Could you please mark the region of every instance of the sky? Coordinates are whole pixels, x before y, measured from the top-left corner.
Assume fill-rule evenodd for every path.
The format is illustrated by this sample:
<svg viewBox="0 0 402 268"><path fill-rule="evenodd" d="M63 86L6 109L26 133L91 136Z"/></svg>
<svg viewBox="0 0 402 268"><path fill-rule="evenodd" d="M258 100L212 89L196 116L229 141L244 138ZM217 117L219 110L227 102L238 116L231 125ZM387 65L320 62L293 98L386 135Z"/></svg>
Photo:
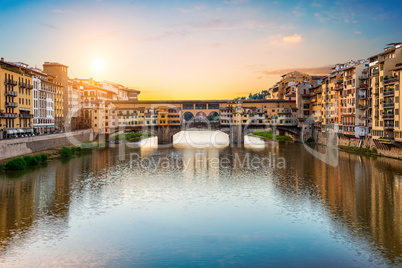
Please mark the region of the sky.
<svg viewBox="0 0 402 268"><path fill-rule="evenodd" d="M362 1L350 0L328 1L324 0L302 1L223 0L207 1L171 1L85 0L76 1L56 0L36 0L28 1L0 0L1 31L0 54L6 61L21 62L41 68L44 61L58 62L69 65L69 78L91 78L115 82L141 91L139 100L206 99L231 99L268 89L280 79L280 75L289 71L297 70L314 74L325 74L333 64L370 57L382 51L388 42L402 42L402 1Z"/></svg>

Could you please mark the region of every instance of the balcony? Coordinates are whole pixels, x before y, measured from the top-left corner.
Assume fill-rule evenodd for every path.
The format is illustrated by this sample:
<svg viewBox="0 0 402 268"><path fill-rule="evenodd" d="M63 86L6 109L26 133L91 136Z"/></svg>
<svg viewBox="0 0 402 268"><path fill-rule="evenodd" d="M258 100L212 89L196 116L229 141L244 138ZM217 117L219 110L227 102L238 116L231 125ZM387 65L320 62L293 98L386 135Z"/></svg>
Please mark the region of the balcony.
<svg viewBox="0 0 402 268"><path fill-rule="evenodd" d="M336 84L342 84L343 82L343 80L341 79L335 79L334 82Z"/></svg>
<svg viewBox="0 0 402 268"><path fill-rule="evenodd" d="M389 96L393 96L395 92L393 91L395 90L388 90L390 91L383 92L383 95L384 97Z"/></svg>
<svg viewBox="0 0 402 268"><path fill-rule="evenodd" d="M16 97L17 96L17 92L13 91L5 91L5 96L11 96Z"/></svg>
<svg viewBox="0 0 402 268"><path fill-rule="evenodd" d="M19 105L15 102L6 102L5 105L7 107L16 107Z"/></svg>
<svg viewBox="0 0 402 268"><path fill-rule="evenodd" d="M384 129L389 130L393 130L394 129L394 125L392 124L385 124L384 127Z"/></svg>
<svg viewBox="0 0 402 268"><path fill-rule="evenodd" d="M338 91L343 90L343 86L338 86L333 89L336 91Z"/></svg>
<svg viewBox="0 0 402 268"><path fill-rule="evenodd" d="M4 84L7 85L16 86L17 85L17 81L15 81L11 79L5 79Z"/></svg>
<svg viewBox="0 0 402 268"><path fill-rule="evenodd" d="M358 109L363 110L367 109L368 107L368 105L358 105Z"/></svg>
<svg viewBox="0 0 402 268"><path fill-rule="evenodd" d="M22 113L18 115L20 116L18 117L23 118L33 118L33 114L28 114Z"/></svg>
<svg viewBox="0 0 402 268"><path fill-rule="evenodd" d="M363 90L364 90L368 89L368 85L366 84L361 84L358 88L358 89Z"/></svg>
<svg viewBox="0 0 402 268"><path fill-rule="evenodd" d="M26 88L27 86L27 84L23 82L19 82L19 86L22 88Z"/></svg>
<svg viewBox="0 0 402 268"><path fill-rule="evenodd" d="M369 79L367 78L369 77L368 74L362 74L364 75L360 75L358 78L361 80Z"/></svg>
<svg viewBox="0 0 402 268"><path fill-rule="evenodd" d="M361 99L366 99L366 95L359 95L358 98Z"/></svg>
<svg viewBox="0 0 402 268"><path fill-rule="evenodd" d="M383 107L386 108L390 108L394 107L394 103L383 103Z"/></svg>
<svg viewBox="0 0 402 268"><path fill-rule="evenodd" d="M371 76L374 77L379 76L379 72L378 71L374 71L376 72L373 72Z"/></svg>
<svg viewBox="0 0 402 268"><path fill-rule="evenodd" d="M359 115L358 118L361 119L368 119L368 116L364 115Z"/></svg>
<svg viewBox="0 0 402 268"><path fill-rule="evenodd" d="M388 79L383 81L384 85L395 84L393 83L399 82L399 77L394 78Z"/></svg>
<svg viewBox="0 0 402 268"><path fill-rule="evenodd" d="M345 76L345 80L351 80L352 79L352 75L347 75L349 76Z"/></svg>
<svg viewBox="0 0 402 268"><path fill-rule="evenodd" d="M0 113L0 118L11 118L13 119L18 117L19 116L15 113Z"/></svg>
<svg viewBox="0 0 402 268"><path fill-rule="evenodd" d="M33 85L31 84L26 84L26 88L29 89L33 89Z"/></svg>
<svg viewBox="0 0 402 268"><path fill-rule="evenodd" d="M383 114L382 117L384 120L393 120L394 118L394 114Z"/></svg>

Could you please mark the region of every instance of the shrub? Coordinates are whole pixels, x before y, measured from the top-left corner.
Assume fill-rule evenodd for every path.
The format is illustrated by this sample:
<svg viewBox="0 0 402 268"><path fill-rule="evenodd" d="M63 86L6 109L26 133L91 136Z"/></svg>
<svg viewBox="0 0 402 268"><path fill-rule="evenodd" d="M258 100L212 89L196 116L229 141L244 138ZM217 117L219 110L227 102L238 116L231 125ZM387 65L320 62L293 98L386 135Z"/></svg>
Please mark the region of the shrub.
<svg viewBox="0 0 402 268"><path fill-rule="evenodd" d="M44 162L48 160L48 156L44 153L42 153L41 155L40 153L41 162Z"/></svg>
<svg viewBox="0 0 402 268"><path fill-rule="evenodd" d="M76 147L75 151L77 154L81 154L83 152L83 148L78 146L79 147Z"/></svg>
<svg viewBox="0 0 402 268"><path fill-rule="evenodd" d="M376 154L378 153L376 148L372 149L372 152Z"/></svg>
<svg viewBox="0 0 402 268"><path fill-rule="evenodd" d="M60 152L62 158L71 158L72 156L72 150L68 148L64 147L63 147Z"/></svg>
<svg viewBox="0 0 402 268"><path fill-rule="evenodd" d="M34 162L33 160L32 165L36 165L40 163L41 161L41 156L40 155L36 155L32 158L34 158Z"/></svg>
<svg viewBox="0 0 402 268"><path fill-rule="evenodd" d="M0 164L0 171L2 171L6 170L6 165L4 164Z"/></svg>
<svg viewBox="0 0 402 268"><path fill-rule="evenodd" d="M315 139L311 137L309 138L308 138L306 142L308 143L315 142Z"/></svg>
<svg viewBox="0 0 402 268"><path fill-rule="evenodd" d="M6 169L9 170L22 170L26 169L28 165L23 158L19 157L14 159L13 159L7 162L6 165Z"/></svg>
<svg viewBox="0 0 402 268"><path fill-rule="evenodd" d="M34 160L35 161L33 157L31 156L23 156L23 159L28 166L33 165L31 164Z"/></svg>

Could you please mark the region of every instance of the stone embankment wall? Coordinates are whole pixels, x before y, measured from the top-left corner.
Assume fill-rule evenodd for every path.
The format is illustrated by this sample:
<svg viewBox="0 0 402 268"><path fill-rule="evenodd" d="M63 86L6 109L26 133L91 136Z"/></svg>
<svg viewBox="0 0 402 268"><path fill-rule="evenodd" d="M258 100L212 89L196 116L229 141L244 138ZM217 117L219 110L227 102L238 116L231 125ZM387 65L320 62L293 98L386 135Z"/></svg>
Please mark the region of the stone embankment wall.
<svg viewBox="0 0 402 268"><path fill-rule="evenodd" d="M345 146L351 146L365 148L374 149L374 147L377 151L385 156L397 158L402 158L402 148L400 148L390 144L383 144L373 140L371 137L364 137L360 139L358 138L348 137L342 136L338 136L338 145ZM317 144L326 145L327 143L327 134L316 130L314 133L314 138Z"/></svg>
<svg viewBox="0 0 402 268"><path fill-rule="evenodd" d="M42 151L59 147L68 146L73 144L77 144L93 140L93 132L91 128L86 130L82 130L71 132L39 136L22 138L2 140L0 142L0 160L1 160L18 156Z"/></svg>

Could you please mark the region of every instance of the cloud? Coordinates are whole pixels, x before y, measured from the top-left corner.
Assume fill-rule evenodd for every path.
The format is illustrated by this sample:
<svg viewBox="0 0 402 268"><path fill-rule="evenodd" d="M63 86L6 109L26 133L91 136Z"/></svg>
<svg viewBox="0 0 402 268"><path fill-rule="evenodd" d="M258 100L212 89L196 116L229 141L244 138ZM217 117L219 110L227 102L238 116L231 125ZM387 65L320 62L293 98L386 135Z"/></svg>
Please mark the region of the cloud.
<svg viewBox="0 0 402 268"><path fill-rule="evenodd" d="M331 65L327 65L329 66L317 67L297 68L292 68L280 69L268 71L259 71L260 74L268 76L271 75L282 75L289 72L296 71L313 75L325 75L331 72L333 66Z"/></svg>
<svg viewBox="0 0 402 268"><path fill-rule="evenodd" d="M175 9L184 14L187 13L193 13L197 11L199 11L205 9L205 7L201 5L197 6L193 7L195 8L189 9L177 8Z"/></svg>
<svg viewBox="0 0 402 268"><path fill-rule="evenodd" d="M222 3L235 5L239 4L246 3L249 1L247 0L228 0L230 1L225 1Z"/></svg>
<svg viewBox="0 0 402 268"><path fill-rule="evenodd" d="M59 9L55 9L51 11L52 13L56 14L60 14L64 13L64 11Z"/></svg>
<svg viewBox="0 0 402 268"><path fill-rule="evenodd" d="M282 39L284 43L298 43L302 41L302 36L299 34L293 34L295 35L287 36L283 37Z"/></svg>
<svg viewBox="0 0 402 268"><path fill-rule="evenodd" d="M258 76L258 77L255 78L257 79L262 79L263 77L262 76Z"/></svg>
<svg viewBox="0 0 402 268"><path fill-rule="evenodd" d="M44 22L39 23L43 26L50 28L54 30L58 30L60 29L56 26L52 24Z"/></svg>
<svg viewBox="0 0 402 268"><path fill-rule="evenodd" d="M356 34L362 34L362 32L358 31L353 32Z"/></svg>
<svg viewBox="0 0 402 268"><path fill-rule="evenodd" d="M209 44L205 44L199 45L199 47L210 48L219 48L228 47L224 44L220 43L207 43Z"/></svg>
<svg viewBox="0 0 402 268"><path fill-rule="evenodd" d="M156 36L143 38L139 39L141 41L158 41L167 39L171 38L182 37L192 34L190 32L186 31L178 31L174 32L165 32L164 34Z"/></svg>
<svg viewBox="0 0 402 268"><path fill-rule="evenodd" d="M300 5L299 5L295 7L292 12L295 17L301 17L305 15L304 8Z"/></svg>
<svg viewBox="0 0 402 268"><path fill-rule="evenodd" d="M319 22L324 23L326 20L321 14L317 12L317 13L314 14L314 15Z"/></svg>

